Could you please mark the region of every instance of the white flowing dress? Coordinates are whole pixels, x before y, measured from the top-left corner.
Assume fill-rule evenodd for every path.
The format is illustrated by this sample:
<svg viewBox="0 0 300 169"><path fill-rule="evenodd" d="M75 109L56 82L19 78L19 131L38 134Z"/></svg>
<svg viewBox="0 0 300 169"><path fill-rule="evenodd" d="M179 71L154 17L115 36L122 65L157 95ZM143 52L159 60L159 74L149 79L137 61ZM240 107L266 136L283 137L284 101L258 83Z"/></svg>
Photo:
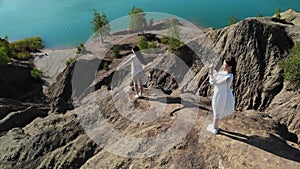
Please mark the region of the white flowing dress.
<svg viewBox="0 0 300 169"><path fill-rule="evenodd" d="M142 65L138 58L137 59L136 55L131 55L128 60L127 60L119 66L118 65L118 69L121 69L127 66L131 63L131 72L132 80L136 80L139 79L141 84L139 85L146 85L148 79L144 72Z"/></svg>
<svg viewBox="0 0 300 169"><path fill-rule="evenodd" d="M213 76L210 75L210 79L209 80L210 84L214 86L214 93L212 99L212 107L215 118L219 119L225 116L233 113L235 104L235 100L232 91L230 87L232 84L233 78L233 74L227 73L223 71L221 72L217 72L215 70Z"/></svg>

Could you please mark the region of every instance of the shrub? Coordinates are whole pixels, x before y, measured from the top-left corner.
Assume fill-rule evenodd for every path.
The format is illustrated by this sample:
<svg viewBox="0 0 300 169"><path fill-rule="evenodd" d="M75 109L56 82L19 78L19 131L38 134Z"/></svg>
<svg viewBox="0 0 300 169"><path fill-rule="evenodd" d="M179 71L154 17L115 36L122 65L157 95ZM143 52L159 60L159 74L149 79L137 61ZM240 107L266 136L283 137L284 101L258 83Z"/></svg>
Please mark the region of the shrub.
<svg viewBox="0 0 300 169"><path fill-rule="evenodd" d="M39 69L35 68L34 67L31 71L31 76L36 79L39 80L40 80L42 76L41 73L42 73Z"/></svg>
<svg viewBox="0 0 300 169"><path fill-rule="evenodd" d="M157 48L157 44L155 42L151 42L148 44L148 48Z"/></svg>
<svg viewBox="0 0 300 169"><path fill-rule="evenodd" d="M158 50L156 42L150 42L149 41L147 50L142 51L145 53L151 54L152 53L156 53Z"/></svg>
<svg viewBox="0 0 300 169"><path fill-rule="evenodd" d="M104 62L103 69L107 71L109 70L109 66L108 62Z"/></svg>
<svg viewBox="0 0 300 169"><path fill-rule="evenodd" d="M36 52L40 49L44 48L44 46L42 42L42 39L39 37L33 37L29 38L24 38L26 39L16 41L11 43L12 47L13 46L15 53L24 52Z"/></svg>
<svg viewBox="0 0 300 169"><path fill-rule="evenodd" d="M5 50L1 48L0 49L0 64L4 64L9 62L11 59L7 54Z"/></svg>
<svg viewBox="0 0 300 169"><path fill-rule="evenodd" d="M284 69L284 80L290 82L290 89L295 90L296 90L300 89L300 42L299 42L295 44L295 45L291 50L286 60L279 63L279 66Z"/></svg>
<svg viewBox="0 0 300 169"><path fill-rule="evenodd" d="M68 58L68 60L66 62L66 64L67 66L71 64L75 59L74 57L72 57Z"/></svg>
<svg viewBox="0 0 300 169"><path fill-rule="evenodd" d="M161 39L161 43L164 44L168 44L169 38L165 36L164 35Z"/></svg>
<svg viewBox="0 0 300 169"><path fill-rule="evenodd" d="M280 12L281 14L281 9L279 8L277 8L275 12L275 17L279 19L281 18Z"/></svg>
<svg viewBox="0 0 300 169"><path fill-rule="evenodd" d="M181 44L180 40L179 40L175 38L169 38L169 43L168 50L171 51L172 51L181 45Z"/></svg>
<svg viewBox="0 0 300 169"><path fill-rule="evenodd" d="M120 54L119 46L114 46L113 49L113 56L116 58L120 58L121 55Z"/></svg>
<svg viewBox="0 0 300 169"><path fill-rule="evenodd" d="M25 51L26 52L22 52L16 53L15 57L20 60L26 60L30 58L31 56L31 54L29 52Z"/></svg>
<svg viewBox="0 0 300 169"><path fill-rule="evenodd" d="M1 37L0 40L0 64L3 63L4 63L4 64L9 62L11 58L12 50L12 49L9 45L8 38L2 39Z"/></svg>
<svg viewBox="0 0 300 169"><path fill-rule="evenodd" d="M79 46L81 47L79 48L84 48L84 44L82 43L81 42Z"/></svg>
<svg viewBox="0 0 300 169"><path fill-rule="evenodd" d="M145 37L143 36L142 36L139 41L138 44L138 45L141 50L149 48L148 47L148 43Z"/></svg>

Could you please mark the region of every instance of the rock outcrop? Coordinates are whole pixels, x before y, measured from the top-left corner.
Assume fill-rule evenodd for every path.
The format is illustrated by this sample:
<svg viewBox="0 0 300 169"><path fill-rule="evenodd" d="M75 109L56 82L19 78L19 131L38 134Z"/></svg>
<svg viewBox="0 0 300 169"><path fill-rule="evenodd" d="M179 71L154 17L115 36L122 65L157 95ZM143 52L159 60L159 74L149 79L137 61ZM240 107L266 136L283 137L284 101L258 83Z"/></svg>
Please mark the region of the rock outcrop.
<svg viewBox="0 0 300 169"><path fill-rule="evenodd" d="M45 98L43 93L42 84L40 80L36 79L31 76L32 65L28 63L23 63L22 65L14 64L0 65L0 98L8 98L18 100L25 102L45 103Z"/></svg>

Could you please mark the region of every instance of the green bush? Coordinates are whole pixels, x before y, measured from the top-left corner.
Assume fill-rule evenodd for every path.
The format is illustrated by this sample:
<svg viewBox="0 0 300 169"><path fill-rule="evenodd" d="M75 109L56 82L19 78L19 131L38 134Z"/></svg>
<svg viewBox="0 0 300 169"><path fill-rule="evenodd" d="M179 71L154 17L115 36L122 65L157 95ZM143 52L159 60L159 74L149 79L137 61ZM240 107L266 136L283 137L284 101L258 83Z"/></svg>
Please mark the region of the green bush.
<svg viewBox="0 0 300 169"><path fill-rule="evenodd" d="M16 53L15 57L20 60L26 60L30 58L31 56L31 54L29 52L25 51L26 52L22 52Z"/></svg>
<svg viewBox="0 0 300 169"><path fill-rule="evenodd" d="M291 50L288 57L286 58L288 59L279 63L279 66L284 69L284 77L285 81L291 82L290 83L289 89L296 90L300 89L300 42L299 42L295 44L295 45Z"/></svg>
<svg viewBox="0 0 300 169"><path fill-rule="evenodd" d="M104 62L103 69L107 71L109 70L109 66L108 62Z"/></svg>
<svg viewBox="0 0 300 169"><path fill-rule="evenodd" d="M277 8L275 12L275 17L279 19L281 18L280 12L281 14L281 9L279 8Z"/></svg>
<svg viewBox="0 0 300 169"><path fill-rule="evenodd" d="M30 37L32 38L27 38L10 43L10 47L11 46L13 51L11 57L13 57L17 59L26 60L30 58L31 56L30 52L37 52L41 49L45 47L44 46L40 37Z"/></svg>
<svg viewBox="0 0 300 169"><path fill-rule="evenodd" d="M120 54L119 46L114 46L113 49L113 54L115 58L120 58L121 55Z"/></svg>
<svg viewBox="0 0 300 169"><path fill-rule="evenodd" d="M26 60L30 58L31 56L31 52L36 52L43 48L44 47L42 41L43 40L39 37L35 37L27 38L13 42L9 43L8 41L8 37L6 36L4 39L0 38L0 63L6 63L10 61L12 57L13 58L14 58L22 60Z"/></svg>
<svg viewBox="0 0 300 169"><path fill-rule="evenodd" d="M181 43L178 39L174 38L169 38L169 43L168 50L171 51L172 51L181 45Z"/></svg>
<svg viewBox="0 0 300 169"><path fill-rule="evenodd" d="M76 54L80 54L82 50L83 49L79 46L77 46L77 49Z"/></svg>
<svg viewBox="0 0 300 169"><path fill-rule="evenodd" d="M31 71L31 76L36 79L39 80L41 79L42 75L41 76L42 73L39 69L35 68L34 67Z"/></svg>
<svg viewBox="0 0 300 169"><path fill-rule="evenodd" d="M66 62L66 64L67 66L71 64L75 59L74 57L72 57L68 58L68 60Z"/></svg>
<svg viewBox="0 0 300 169"><path fill-rule="evenodd" d="M145 37L143 36L142 36L139 41L138 44L138 45L141 50L149 48L148 47L148 43Z"/></svg>
<svg viewBox="0 0 300 169"><path fill-rule="evenodd" d="M157 44L154 42L149 42L148 47L149 48L157 48Z"/></svg>
<svg viewBox="0 0 300 169"><path fill-rule="evenodd" d="M81 42L79 46L81 47L79 48L84 48L84 44L82 43Z"/></svg>
<svg viewBox="0 0 300 169"><path fill-rule="evenodd" d="M39 37L30 37L32 38L27 38L13 42L10 44L12 45L14 50L16 53L23 52L36 52L41 49L45 47L44 46L42 42L42 39Z"/></svg>
<svg viewBox="0 0 300 169"><path fill-rule="evenodd" d="M12 49L9 45L9 43L7 39L4 39L0 38L0 64L7 63L11 60L12 50Z"/></svg>
<svg viewBox="0 0 300 169"><path fill-rule="evenodd" d="M161 43L164 44L168 44L169 38L165 36L164 35L161 39Z"/></svg>

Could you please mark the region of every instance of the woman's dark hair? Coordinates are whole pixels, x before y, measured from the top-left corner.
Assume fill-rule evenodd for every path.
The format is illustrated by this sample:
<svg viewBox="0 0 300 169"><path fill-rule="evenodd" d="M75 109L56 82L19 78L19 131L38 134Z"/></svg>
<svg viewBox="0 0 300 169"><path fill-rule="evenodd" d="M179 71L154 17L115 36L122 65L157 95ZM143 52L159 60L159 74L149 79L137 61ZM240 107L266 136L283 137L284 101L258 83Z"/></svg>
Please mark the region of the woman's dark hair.
<svg viewBox="0 0 300 169"><path fill-rule="evenodd" d="M138 46L134 46L136 47L133 47L133 51L134 51L136 56L142 64L145 64L146 63L143 56L140 51L140 48Z"/></svg>
<svg viewBox="0 0 300 169"><path fill-rule="evenodd" d="M227 65L232 67L231 70L233 75L237 74L236 73L236 67L237 63L234 58L235 57L226 57L228 58L224 58L226 59L224 60Z"/></svg>

